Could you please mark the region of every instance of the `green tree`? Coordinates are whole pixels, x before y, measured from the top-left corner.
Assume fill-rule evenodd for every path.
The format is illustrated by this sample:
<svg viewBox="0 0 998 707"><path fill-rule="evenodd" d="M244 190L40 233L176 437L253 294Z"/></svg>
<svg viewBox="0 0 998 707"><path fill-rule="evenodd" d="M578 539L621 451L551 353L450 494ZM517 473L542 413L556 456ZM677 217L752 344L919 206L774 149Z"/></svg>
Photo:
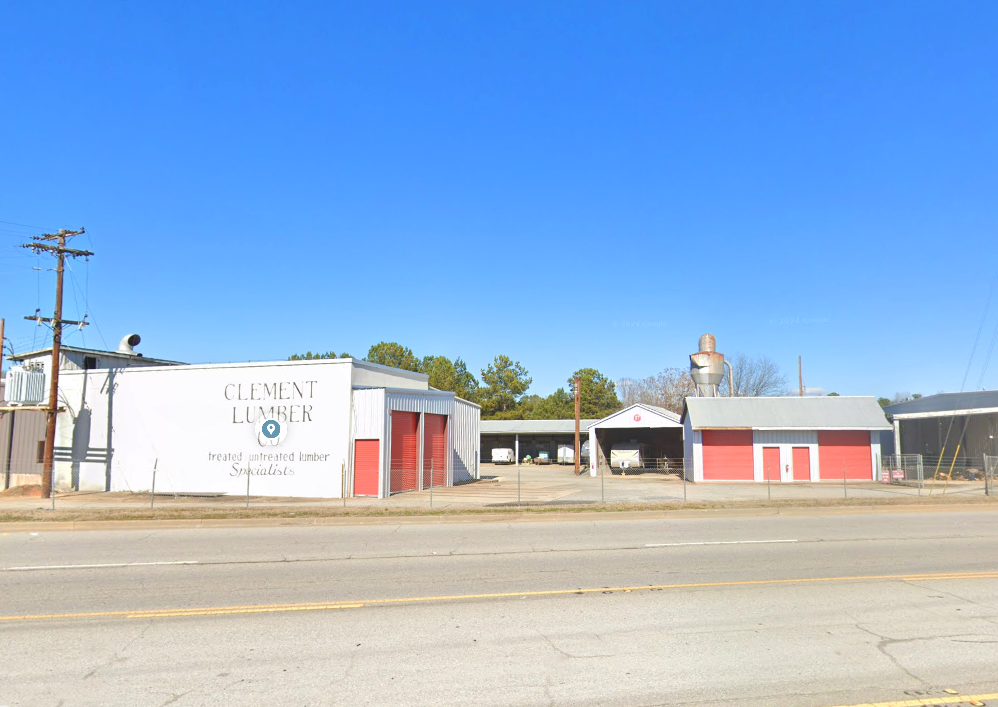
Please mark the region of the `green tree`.
<svg viewBox="0 0 998 707"><path fill-rule="evenodd" d="M572 402L572 412L570 416L574 418L574 401L575 387L574 380L575 376L580 376L581 392L580 398L581 418L598 419L606 416L621 409L622 405L617 395L615 383L594 368L583 368L576 371L569 380L570 398Z"/></svg>
<svg viewBox="0 0 998 707"><path fill-rule="evenodd" d="M370 362L415 372L420 372L420 362L409 348L395 342L381 342L370 347L366 360Z"/></svg>
<svg viewBox="0 0 998 707"><path fill-rule="evenodd" d="M558 388L555 392L545 398L536 396L537 400L529 409L524 411L523 419L574 419L574 397L563 388Z"/></svg>
<svg viewBox="0 0 998 707"><path fill-rule="evenodd" d="M293 354L287 358L288 361L316 360L325 359L333 359L338 358L337 354L333 351L329 351L322 353L315 353L308 351L304 354ZM341 357L349 357L345 355Z"/></svg>
<svg viewBox="0 0 998 707"><path fill-rule="evenodd" d="M429 385L436 389L454 392L460 397L474 402L477 396L479 384L476 378L467 369L465 362L459 357L453 361L444 356L427 356L422 359L420 366L420 371L429 375Z"/></svg>
<svg viewBox="0 0 998 707"><path fill-rule="evenodd" d="M841 395L836 392L831 392L827 394L827 397L838 397Z"/></svg>
<svg viewBox="0 0 998 707"><path fill-rule="evenodd" d="M483 415L497 419L520 419L516 417L504 417L508 414L520 414L519 406L521 399L532 382L527 370L518 361L514 362L507 355L498 355L486 369L482 369L482 386L479 390L479 401L482 406Z"/></svg>
<svg viewBox="0 0 998 707"><path fill-rule="evenodd" d="M878 403L881 407L885 407L893 403L892 402L889 398L884 397L880 397L879 399L878 397Z"/></svg>

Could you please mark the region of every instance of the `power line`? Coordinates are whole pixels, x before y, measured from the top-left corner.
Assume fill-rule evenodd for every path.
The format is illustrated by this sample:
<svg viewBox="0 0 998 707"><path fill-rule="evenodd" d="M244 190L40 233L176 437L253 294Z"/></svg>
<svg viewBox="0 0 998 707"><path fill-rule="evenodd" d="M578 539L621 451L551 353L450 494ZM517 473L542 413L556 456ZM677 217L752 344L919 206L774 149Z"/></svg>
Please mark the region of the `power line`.
<svg viewBox="0 0 998 707"><path fill-rule="evenodd" d="M983 386L984 378L990 362L996 343L998 340L998 322L996 322L995 330L992 337L986 356L983 363L981 372L977 387L980 390Z"/></svg>
<svg viewBox="0 0 998 707"><path fill-rule="evenodd" d="M45 227L37 226L20 223L1 220L0 219L0 223L28 228L35 229L39 231L43 231L48 229Z"/></svg>
<svg viewBox="0 0 998 707"><path fill-rule="evenodd" d="M985 306L974 342L963 380L961 386L961 393L965 388L967 379L969 375L974 357L986 320L995 289L996 283L998 283L998 272L997 270L994 278L993 278ZM994 344L992 341L992 349ZM990 352L988 357L990 358Z"/></svg>

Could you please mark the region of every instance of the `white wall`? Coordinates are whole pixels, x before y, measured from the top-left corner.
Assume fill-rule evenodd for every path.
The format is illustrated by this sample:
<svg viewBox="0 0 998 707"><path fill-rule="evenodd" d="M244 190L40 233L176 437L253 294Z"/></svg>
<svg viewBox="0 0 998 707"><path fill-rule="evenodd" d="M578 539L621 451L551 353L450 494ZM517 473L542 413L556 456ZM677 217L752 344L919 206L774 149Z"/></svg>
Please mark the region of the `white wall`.
<svg viewBox="0 0 998 707"><path fill-rule="evenodd" d="M480 437L480 407L474 404L459 398L454 398L454 412L451 419L452 425L453 452L452 475L451 483L465 481L479 477Z"/></svg>
<svg viewBox="0 0 998 707"><path fill-rule="evenodd" d="M320 361L141 368L64 373L61 379L61 401L69 410L59 415L56 445L72 447L76 428L76 447L104 448L107 444L109 406L113 411L111 491L150 490L153 465L158 461L156 491L205 492L245 494L248 469L252 495L339 497L341 492L341 468L347 463L349 452L352 365L349 360ZM257 424L261 409L279 419L286 431L278 446L261 446ZM103 490L105 475L103 463L79 462L80 487L84 489ZM57 466L56 487L67 488L71 484L72 465L64 462ZM81 416L81 395L85 375L88 379L85 407ZM113 397L108 398L109 383L113 383Z"/></svg>
<svg viewBox="0 0 998 707"><path fill-rule="evenodd" d="M429 390L428 375L417 373L352 359L339 359L353 362L352 384L358 387L375 387L398 388L420 390Z"/></svg>

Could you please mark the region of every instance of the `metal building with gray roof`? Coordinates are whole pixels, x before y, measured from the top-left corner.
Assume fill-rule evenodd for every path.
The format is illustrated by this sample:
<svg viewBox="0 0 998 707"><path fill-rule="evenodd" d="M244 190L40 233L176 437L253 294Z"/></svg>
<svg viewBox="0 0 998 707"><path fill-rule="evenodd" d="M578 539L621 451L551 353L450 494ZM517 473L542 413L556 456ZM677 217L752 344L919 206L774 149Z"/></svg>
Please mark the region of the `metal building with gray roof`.
<svg viewBox="0 0 998 707"><path fill-rule="evenodd" d="M893 423L893 454L920 454L928 460L937 460L941 457L961 467L982 465L984 455L998 455L998 390L935 394L889 405L883 409Z"/></svg>
<svg viewBox="0 0 998 707"><path fill-rule="evenodd" d="M687 479L695 481L743 481L768 482L871 480L880 479L880 433L891 428L882 409L873 397L687 397L682 417Z"/></svg>

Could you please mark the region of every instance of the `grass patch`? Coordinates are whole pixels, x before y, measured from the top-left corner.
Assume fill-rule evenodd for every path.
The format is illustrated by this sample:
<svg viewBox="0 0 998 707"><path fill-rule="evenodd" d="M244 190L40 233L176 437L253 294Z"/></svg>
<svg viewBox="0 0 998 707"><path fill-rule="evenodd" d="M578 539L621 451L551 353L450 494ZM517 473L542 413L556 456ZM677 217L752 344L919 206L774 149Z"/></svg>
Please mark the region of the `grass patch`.
<svg viewBox="0 0 998 707"><path fill-rule="evenodd" d="M169 507L153 509L119 508L55 510L0 510L0 523L126 521L164 520L291 519L421 517L438 517L514 515L535 515L575 513L611 513L643 511L770 509L917 506L998 506L998 498L986 496L933 496L916 497L827 499L789 499L771 500L660 502L645 503L625 502L585 504L556 504L432 509L428 508L410 508L274 507L228 508L220 507Z"/></svg>

